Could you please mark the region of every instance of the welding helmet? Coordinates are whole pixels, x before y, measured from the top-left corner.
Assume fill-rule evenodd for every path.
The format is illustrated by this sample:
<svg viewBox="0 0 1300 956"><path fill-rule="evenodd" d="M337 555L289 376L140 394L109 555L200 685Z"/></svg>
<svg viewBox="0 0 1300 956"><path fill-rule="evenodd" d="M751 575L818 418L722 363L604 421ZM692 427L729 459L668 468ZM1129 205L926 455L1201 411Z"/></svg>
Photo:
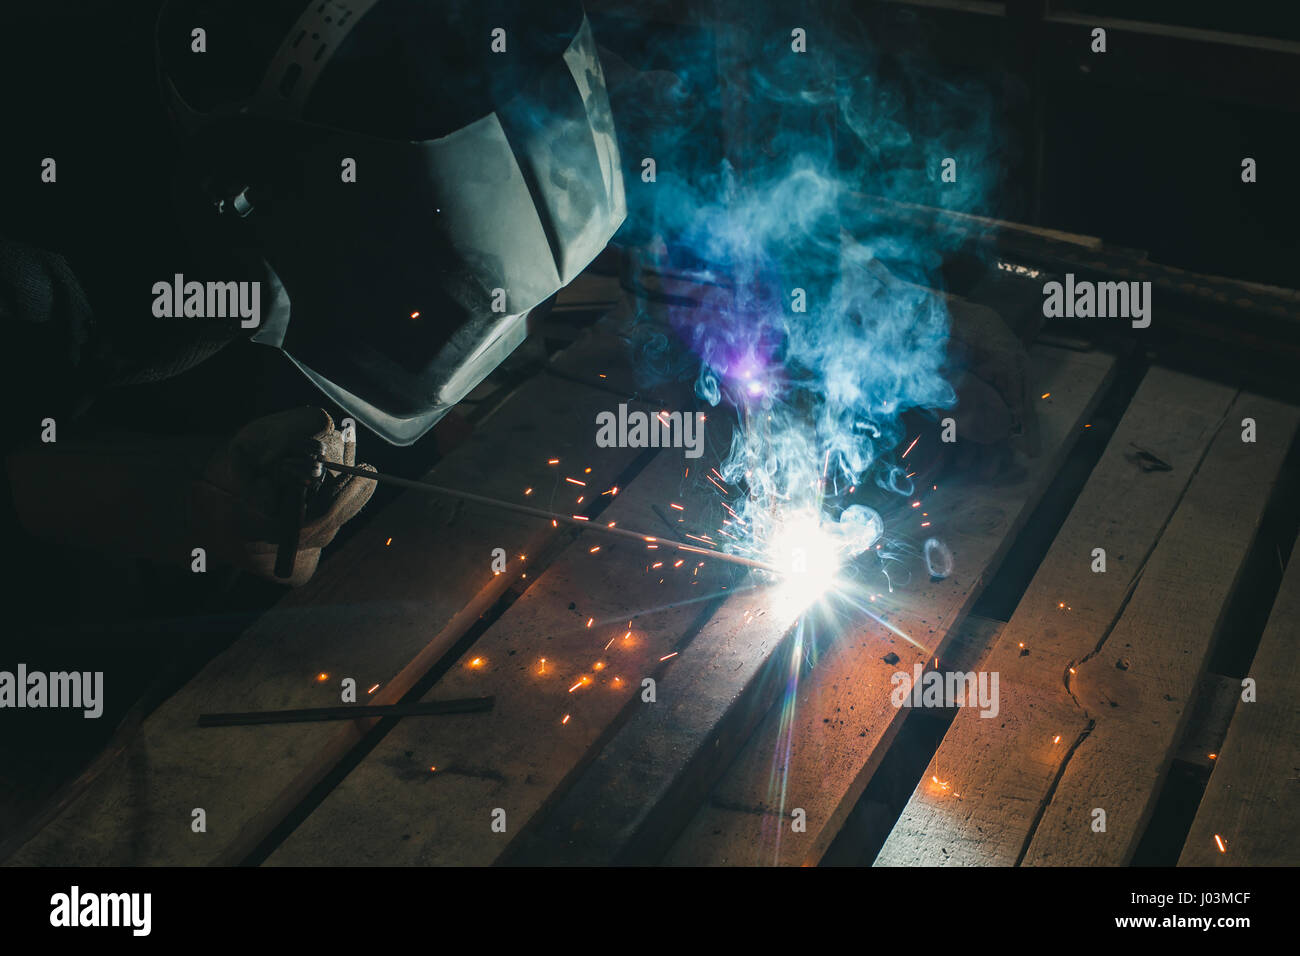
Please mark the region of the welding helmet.
<svg viewBox="0 0 1300 956"><path fill-rule="evenodd" d="M577 0L522 4L515 0L310 0L265 0L244 4L204 0L170 0L157 21L159 77L170 113L201 170L209 207L260 257L262 320L253 340L279 349L326 395L391 444L406 445L417 440L524 340L528 313L571 280L603 249L625 218L623 183L610 106L590 24Z"/></svg>

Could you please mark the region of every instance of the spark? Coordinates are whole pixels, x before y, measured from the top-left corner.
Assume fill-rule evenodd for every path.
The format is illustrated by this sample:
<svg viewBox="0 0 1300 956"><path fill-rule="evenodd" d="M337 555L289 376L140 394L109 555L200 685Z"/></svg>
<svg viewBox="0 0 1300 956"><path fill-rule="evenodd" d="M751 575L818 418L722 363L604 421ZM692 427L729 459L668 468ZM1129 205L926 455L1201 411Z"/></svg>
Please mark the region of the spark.
<svg viewBox="0 0 1300 956"><path fill-rule="evenodd" d="M372 694L379 688L380 684L376 683L368 690L368 694Z"/></svg>
<svg viewBox="0 0 1300 956"><path fill-rule="evenodd" d="M660 658L660 663L667 660L678 655L679 652L673 652Z"/></svg>
<svg viewBox="0 0 1300 956"><path fill-rule="evenodd" d="M585 482L571 477L566 477L565 480L573 484L585 487Z"/></svg>
<svg viewBox="0 0 1300 956"><path fill-rule="evenodd" d="M570 715L566 714L561 721L562 725L567 724L570 719Z"/></svg>
<svg viewBox="0 0 1300 956"><path fill-rule="evenodd" d="M525 488L524 495L527 496L531 495L533 491L533 487L530 487L526 489Z"/></svg>
<svg viewBox="0 0 1300 956"><path fill-rule="evenodd" d="M1050 397L1051 393L1047 392L1048 393L1044 393L1041 397L1042 399L1046 399Z"/></svg>
<svg viewBox="0 0 1300 956"><path fill-rule="evenodd" d="M601 550L601 546L595 546L589 549L589 553L595 554Z"/></svg>
<svg viewBox="0 0 1300 956"><path fill-rule="evenodd" d="M1216 833L1214 837L1216 843L1220 852L1226 854L1226 846L1224 841L1220 835Z"/></svg>
<svg viewBox="0 0 1300 956"><path fill-rule="evenodd" d="M319 682L323 682L327 680L329 676L326 672L322 672L317 675L316 680Z"/></svg>
<svg viewBox="0 0 1300 956"><path fill-rule="evenodd" d="M586 625L587 628L591 628L594 622L594 617L590 617Z"/></svg>
<svg viewBox="0 0 1300 956"><path fill-rule="evenodd" d="M670 503L670 507L676 510L683 511L686 509L682 505L675 503Z"/></svg>
<svg viewBox="0 0 1300 956"><path fill-rule="evenodd" d="M902 454L899 459L906 458L907 454L909 453L919 440L919 434L912 441L907 448Z"/></svg>
<svg viewBox="0 0 1300 956"><path fill-rule="evenodd" d="M469 666L473 668L478 668L482 666L484 662L482 657L477 657L470 659Z"/></svg>
<svg viewBox="0 0 1300 956"><path fill-rule="evenodd" d="M561 460L557 458L551 459L546 463L549 465L557 465Z"/></svg>
<svg viewBox="0 0 1300 956"><path fill-rule="evenodd" d="M418 319L421 313L418 311L413 311L410 315L410 319Z"/></svg>
<svg viewBox="0 0 1300 956"><path fill-rule="evenodd" d="M385 546L391 546L392 541L392 537L388 537L386 541Z"/></svg>

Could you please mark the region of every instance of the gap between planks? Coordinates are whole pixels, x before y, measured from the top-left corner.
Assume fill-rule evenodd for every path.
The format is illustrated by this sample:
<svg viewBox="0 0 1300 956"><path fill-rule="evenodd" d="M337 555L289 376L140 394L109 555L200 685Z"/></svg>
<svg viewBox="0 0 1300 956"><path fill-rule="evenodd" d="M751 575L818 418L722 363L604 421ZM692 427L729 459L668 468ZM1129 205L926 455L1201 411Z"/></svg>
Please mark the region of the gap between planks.
<svg viewBox="0 0 1300 956"><path fill-rule="evenodd" d="M1256 701L1241 702L1242 682L1232 681L1236 708L1178 862L1180 866L1300 866L1300 764L1300 613L1300 553L1294 548L1248 676L1255 680Z"/></svg>

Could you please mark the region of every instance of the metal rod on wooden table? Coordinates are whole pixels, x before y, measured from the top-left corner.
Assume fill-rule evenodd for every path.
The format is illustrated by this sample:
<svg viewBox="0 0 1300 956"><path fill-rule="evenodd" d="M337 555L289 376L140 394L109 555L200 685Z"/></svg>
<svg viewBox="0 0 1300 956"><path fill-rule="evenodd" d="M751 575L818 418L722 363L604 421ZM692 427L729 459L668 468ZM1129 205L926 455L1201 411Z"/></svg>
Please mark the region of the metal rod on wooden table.
<svg viewBox="0 0 1300 956"><path fill-rule="evenodd" d="M585 517L549 511L442 486L427 482L409 479L351 466L321 458L322 465L328 469L427 493L445 496L579 527L601 534L663 546L682 552L700 555L730 563L780 574L779 569L767 563L724 552L704 548L591 521Z"/></svg>

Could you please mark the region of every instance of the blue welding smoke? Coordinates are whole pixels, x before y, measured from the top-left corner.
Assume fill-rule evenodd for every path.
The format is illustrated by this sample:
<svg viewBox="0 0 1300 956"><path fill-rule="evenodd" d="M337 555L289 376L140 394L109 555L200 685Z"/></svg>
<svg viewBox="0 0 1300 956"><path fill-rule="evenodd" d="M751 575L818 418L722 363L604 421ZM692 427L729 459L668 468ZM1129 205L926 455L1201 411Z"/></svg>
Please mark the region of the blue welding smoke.
<svg viewBox="0 0 1300 956"><path fill-rule="evenodd" d="M868 480L897 494L912 494L912 483L897 456L906 411L950 408L956 396L945 374L949 323L937 273L944 241L934 235L919 238L880 213L877 198L980 213L990 190L994 140L988 92L943 81L914 62L883 61L847 20L816 24L807 9L795 15L749 3L746 16L701 32L692 45L679 30L663 40L662 72L637 75L615 91L614 110L628 172L629 221L618 240L633 250L642 274L661 277L642 303L642 318L652 321L635 336L642 367L665 374L691 374L701 400L735 407L738 423L719 474L741 492L733 503L743 530L756 537L773 510L817 506ZM654 323L667 324L688 348L694 368L672 366ZM688 298L674 295L671 277L685 273L696 291ZM804 31L806 53L797 51L796 26Z"/></svg>

